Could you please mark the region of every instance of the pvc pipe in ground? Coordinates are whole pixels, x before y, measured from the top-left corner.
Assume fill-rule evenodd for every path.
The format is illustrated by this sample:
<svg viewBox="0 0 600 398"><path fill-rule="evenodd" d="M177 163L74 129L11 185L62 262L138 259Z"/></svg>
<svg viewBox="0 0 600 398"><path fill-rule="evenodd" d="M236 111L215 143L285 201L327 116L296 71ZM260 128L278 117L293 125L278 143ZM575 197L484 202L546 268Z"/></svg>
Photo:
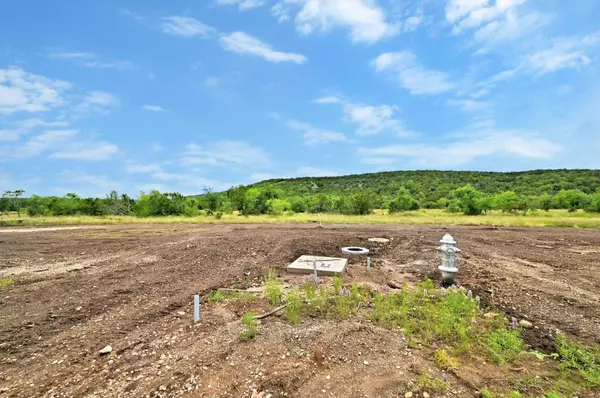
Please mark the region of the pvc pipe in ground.
<svg viewBox="0 0 600 398"><path fill-rule="evenodd" d="M200 320L200 296L198 295L194 295L194 324L198 323Z"/></svg>

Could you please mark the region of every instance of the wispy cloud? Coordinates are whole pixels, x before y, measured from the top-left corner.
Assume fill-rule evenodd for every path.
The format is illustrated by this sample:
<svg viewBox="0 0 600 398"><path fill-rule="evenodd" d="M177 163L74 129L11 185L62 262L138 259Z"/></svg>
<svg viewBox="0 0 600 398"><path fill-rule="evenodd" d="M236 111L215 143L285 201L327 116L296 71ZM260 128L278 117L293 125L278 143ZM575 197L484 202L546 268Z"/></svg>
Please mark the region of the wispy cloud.
<svg viewBox="0 0 600 398"><path fill-rule="evenodd" d="M135 19L135 20L140 21L144 20L144 16L127 9L120 9L119 12L122 15Z"/></svg>
<svg viewBox="0 0 600 398"><path fill-rule="evenodd" d="M163 22L161 26L163 31L164 32L171 35L180 36L190 38L194 37L207 38L214 36L217 32L214 28L190 17L173 16L163 18Z"/></svg>
<svg viewBox="0 0 600 398"><path fill-rule="evenodd" d="M108 108L118 105L120 103L115 96L107 92L96 90L88 93L79 104L72 108L75 117L87 116L94 114L108 114Z"/></svg>
<svg viewBox="0 0 600 398"><path fill-rule="evenodd" d="M143 109L153 112L164 112L165 110L163 107L155 105L143 105Z"/></svg>
<svg viewBox="0 0 600 398"><path fill-rule="evenodd" d="M387 159L412 159L415 165L419 167L449 167L469 164L477 158L486 157L505 157L514 158L545 159L552 158L561 151L562 147L534 132L514 130L491 129L474 134L470 133L458 134L452 139L447 139L437 144L388 145L374 148L359 148L358 152L368 161L375 157L383 157Z"/></svg>
<svg viewBox="0 0 600 398"><path fill-rule="evenodd" d="M411 93L419 95L438 94L446 92L455 89L456 85L450 80L450 76L446 72L428 69L420 65L415 55L407 50L401 52L392 52L381 54L371 62L371 66L378 72L389 72L397 79L400 85Z"/></svg>
<svg viewBox="0 0 600 398"><path fill-rule="evenodd" d="M124 70L133 70L138 68L132 61L126 60L105 60L96 54L89 52L52 52L45 55L49 58L61 60L70 60L82 66L93 68L107 69Z"/></svg>
<svg viewBox="0 0 600 398"><path fill-rule="evenodd" d="M304 55L288 52L283 52L274 50L267 44L254 37L250 36L243 32L234 32L230 34L222 36L219 40L223 49L241 54L258 56L268 61L277 63L282 62L292 62L298 64L306 63L307 59Z"/></svg>
<svg viewBox="0 0 600 398"><path fill-rule="evenodd" d="M318 99L313 102L323 104L337 104L341 106L344 114L343 120L348 123L352 123L358 126L356 133L359 135L374 135L386 131L394 132L403 137L409 137L415 134L406 128L401 120L393 116L398 111L398 107L389 105L380 105L374 106L351 101L346 99L333 96L327 96Z"/></svg>
<svg viewBox="0 0 600 398"><path fill-rule="evenodd" d="M222 5L237 5L240 10L244 11L263 6L267 3L266 0L217 0L217 4Z"/></svg>
<svg viewBox="0 0 600 398"><path fill-rule="evenodd" d="M369 0L281 0L270 10L280 22L291 19L291 15L295 13L294 21L298 32L305 35L311 34L317 31L326 32L335 27L342 27L350 29L350 36L353 42L374 43L386 37L399 33L400 26L387 22L384 10L373 1Z"/></svg>
<svg viewBox="0 0 600 398"><path fill-rule="evenodd" d="M303 136L305 141L305 145L314 146L324 144L339 142L353 142L343 134L338 132L320 129L313 126L309 123L304 122L293 119L288 119L285 125L290 129L303 132Z"/></svg>
<svg viewBox="0 0 600 398"><path fill-rule="evenodd" d="M245 141L233 140L222 140L220 141L210 142L204 145L200 145L196 143L191 143L186 146L185 150L180 157L180 163L185 166L201 165L214 166L222 166L237 167L241 166L253 168L259 168L271 166L271 159L264 150Z"/></svg>
<svg viewBox="0 0 600 398"><path fill-rule="evenodd" d="M54 152L49 155L49 158L61 159L92 161L100 161L109 159L119 151L118 147L111 143L104 141L97 142L92 141L88 142L74 142L68 145L63 149Z"/></svg>

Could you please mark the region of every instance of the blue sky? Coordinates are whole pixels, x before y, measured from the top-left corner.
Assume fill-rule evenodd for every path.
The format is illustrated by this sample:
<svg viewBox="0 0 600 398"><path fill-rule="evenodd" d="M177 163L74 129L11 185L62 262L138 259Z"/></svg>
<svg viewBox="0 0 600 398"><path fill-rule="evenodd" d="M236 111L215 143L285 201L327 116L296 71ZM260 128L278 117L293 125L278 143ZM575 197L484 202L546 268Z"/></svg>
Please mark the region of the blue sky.
<svg viewBox="0 0 600 398"><path fill-rule="evenodd" d="M600 168L600 3L595 0L290 0L85 1L73 0L3 1L0 7L0 190L24 188L28 194L63 195L67 192L101 196L113 189L133 194L154 189L194 194L208 187L219 190L268 178L334 175L404 169L441 169L509 171L543 168Z"/></svg>

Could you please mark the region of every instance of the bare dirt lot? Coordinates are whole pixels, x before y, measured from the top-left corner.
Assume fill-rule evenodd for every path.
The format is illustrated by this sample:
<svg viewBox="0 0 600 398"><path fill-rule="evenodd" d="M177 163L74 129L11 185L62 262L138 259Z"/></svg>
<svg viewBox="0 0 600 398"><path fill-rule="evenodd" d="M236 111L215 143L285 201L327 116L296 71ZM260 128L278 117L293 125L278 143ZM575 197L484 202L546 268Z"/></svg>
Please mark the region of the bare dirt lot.
<svg viewBox="0 0 600 398"><path fill-rule="evenodd" d="M0 278L13 277L16 284L0 289L0 397L250 397L255 391L268 391L274 397L397 397L414 390L414 397L424 396L413 388L421 367L433 367L431 359L408 348L402 334L368 323L307 320L295 328L274 315L262 320L262 333L250 342L239 342L237 336L243 327L239 320L246 308L237 309L204 301L214 288L258 286L269 268L274 266L285 281L294 282L297 277L287 276L284 267L302 254L339 255L341 246L357 245L371 248L374 270L367 274L363 260L351 258L347 279L382 285L420 280L428 276L439 282L436 246L447 229L442 227L366 226L329 225L319 229L312 225L142 225L70 229L36 229L29 233L7 230L0 234ZM472 289L486 304L516 318L530 320L535 327L526 331L526 341L542 351L551 347L550 335L556 328L589 343L600 343L600 234L596 230L450 227L463 252L459 262L458 282ZM449 375L447 396L471 397L487 384L486 373L474 371L468 379ZM203 294L201 324L192 326L192 295ZM368 242L369 236L393 239L386 245ZM100 356L99 351L108 344L113 347L112 355Z"/></svg>

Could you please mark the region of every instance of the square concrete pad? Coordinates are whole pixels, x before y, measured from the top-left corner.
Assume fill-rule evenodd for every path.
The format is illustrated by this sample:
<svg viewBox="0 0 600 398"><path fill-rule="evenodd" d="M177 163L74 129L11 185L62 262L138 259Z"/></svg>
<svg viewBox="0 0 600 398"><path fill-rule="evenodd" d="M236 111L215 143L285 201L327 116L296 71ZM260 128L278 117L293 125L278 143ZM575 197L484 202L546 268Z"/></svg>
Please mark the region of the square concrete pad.
<svg viewBox="0 0 600 398"><path fill-rule="evenodd" d="M295 274L313 274L313 260L316 260L317 264L317 275L322 276L333 276L344 273L348 262L348 260L344 258L325 257L319 256L302 255L287 267L287 272Z"/></svg>

